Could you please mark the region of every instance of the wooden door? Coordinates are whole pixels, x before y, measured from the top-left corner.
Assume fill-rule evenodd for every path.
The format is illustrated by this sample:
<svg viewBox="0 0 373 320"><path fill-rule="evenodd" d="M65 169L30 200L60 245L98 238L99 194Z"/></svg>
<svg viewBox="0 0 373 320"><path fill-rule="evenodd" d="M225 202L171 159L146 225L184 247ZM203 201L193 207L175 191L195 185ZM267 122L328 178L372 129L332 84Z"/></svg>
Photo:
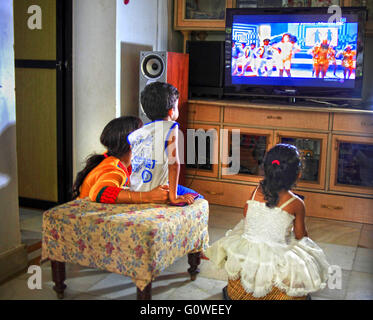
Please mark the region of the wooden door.
<svg viewBox="0 0 373 320"><path fill-rule="evenodd" d="M71 49L72 29L71 25L72 9L71 1L59 0L14 0L15 54L17 141L18 175L20 204L33 207L48 207L69 200L68 192L72 182L72 119L71 115L72 105L71 93L72 89Z"/></svg>

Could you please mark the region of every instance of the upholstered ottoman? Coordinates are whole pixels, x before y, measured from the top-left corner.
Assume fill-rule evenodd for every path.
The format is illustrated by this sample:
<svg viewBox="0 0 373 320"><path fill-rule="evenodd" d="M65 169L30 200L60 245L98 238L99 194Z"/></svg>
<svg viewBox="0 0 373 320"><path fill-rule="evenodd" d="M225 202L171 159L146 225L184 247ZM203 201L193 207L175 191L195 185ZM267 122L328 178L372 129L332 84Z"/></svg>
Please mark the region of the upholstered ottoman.
<svg viewBox="0 0 373 320"><path fill-rule="evenodd" d="M47 259L51 260L53 280L55 284L54 288L59 298L63 298L65 274L65 262L100 269L130 277L137 287L137 299L151 299L151 282L176 259L188 254L189 271L192 281L196 279L200 257L200 253L208 244L208 215L209 211L208 202L203 199L196 200L194 204L183 207L149 204L128 204L116 205L95 203L84 199L69 202L46 211L43 216L42 262Z"/></svg>

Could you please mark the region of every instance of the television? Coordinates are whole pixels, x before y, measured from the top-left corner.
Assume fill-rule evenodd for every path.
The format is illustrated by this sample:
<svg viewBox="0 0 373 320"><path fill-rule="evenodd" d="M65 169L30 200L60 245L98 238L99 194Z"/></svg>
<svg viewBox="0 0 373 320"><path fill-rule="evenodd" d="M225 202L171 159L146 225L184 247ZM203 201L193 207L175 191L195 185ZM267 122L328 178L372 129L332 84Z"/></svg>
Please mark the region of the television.
<svg viewBox="0 0 373 320"><path fill-rule="evenodd" d="M365 29L366 15L366 8L341 8L341 14L338 18L332 13L328 13L328 8L273 8L269 9L257 8L227 9L226 16L225 49L225 86L224 91L226 96L263 96L305 98L330 100L339 99L360 101L362 97Z"/></svg>

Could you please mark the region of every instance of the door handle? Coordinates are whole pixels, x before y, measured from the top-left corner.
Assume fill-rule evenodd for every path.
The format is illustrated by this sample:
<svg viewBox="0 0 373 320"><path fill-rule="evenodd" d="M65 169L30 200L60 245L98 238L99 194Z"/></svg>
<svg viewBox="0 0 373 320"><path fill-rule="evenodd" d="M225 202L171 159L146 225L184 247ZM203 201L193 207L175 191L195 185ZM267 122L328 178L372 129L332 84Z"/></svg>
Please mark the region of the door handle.
<svg viewBox="0 0 373 320"><path fill-rule="evenodd" d="M334 210L342 210L343 208L342 206L338 206L328 205L323 204L322 203L321 208L325 209Z"/></svg>
<svg viewBox="0 0 373 320"><path fill-rule="evenodd" d="M224 193L222 192L220 193L212 191L206 191L207 194L214 195L224 195Z"/></svg>

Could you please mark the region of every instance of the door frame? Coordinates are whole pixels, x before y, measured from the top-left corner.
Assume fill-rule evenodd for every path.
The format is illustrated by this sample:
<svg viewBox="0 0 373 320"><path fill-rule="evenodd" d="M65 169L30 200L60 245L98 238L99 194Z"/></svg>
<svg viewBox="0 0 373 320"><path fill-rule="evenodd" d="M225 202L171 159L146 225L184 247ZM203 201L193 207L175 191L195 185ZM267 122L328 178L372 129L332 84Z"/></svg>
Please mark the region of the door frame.
<svg viewBox="0 0 373 320"><path fill-rule="evenodd" d="M56 60L27 60L15 59L15 68L38 68L55 69L57 78L56 107L57 120L56 118L57 134L57 176L58 202L54 202L42 200L19 197L19 205L33 208L48 209L58 204L71 200L71 191L73 180L73 110L72 106L73 100L73 66L72 62L73 44L73 0L56 0Z"/></svg>

